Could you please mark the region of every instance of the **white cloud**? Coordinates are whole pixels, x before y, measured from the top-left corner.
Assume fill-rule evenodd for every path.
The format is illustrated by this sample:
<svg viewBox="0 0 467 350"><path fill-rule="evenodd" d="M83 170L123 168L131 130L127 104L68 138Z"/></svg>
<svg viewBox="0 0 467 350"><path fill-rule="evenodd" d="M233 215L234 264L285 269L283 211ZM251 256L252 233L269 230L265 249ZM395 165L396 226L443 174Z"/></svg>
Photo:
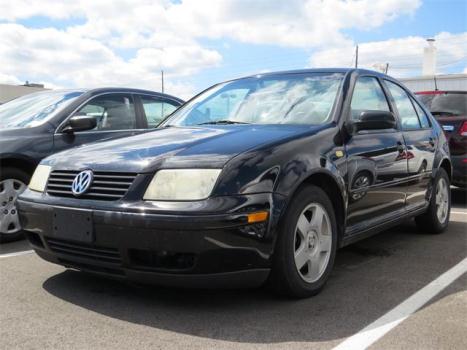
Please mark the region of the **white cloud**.
<svg viewBox="0 0 467 350"><path fill-rule="evenodd" d="M0 84L7 84L18 85L22 83L18 78L13 75L4 74L0 72Z"/></svg>
<svg viewBox="0 0 467 350"><path fill-rule="evenodd" d="M343 33L347 29L371 30L399 16L413 14L420 4L420 0L362 0L358 1L320 0L215 0L185 0L175 3L168 0L0 0L0 20L8 22L0 24L0 78L7 75L22 80L39 81L61 86L82 86L123 85L157 89L160 85L160 70L167 72L167 92L190 95L191 82L190 76L203 70L220 65L222 60L220 53L201 44L199 40L225 38L242 42L304 48L351 47L352 41ZM14 22L20 19L26 19L35 16L64 20L66 28L27 28ZM122 50L131 54L122 54Z"/></svg>
<svg viewBox="0 0 467 350"><path fill-rule="evenodd" d="M389 62L389 74L398 77L413 75L420 75L423 58L423 48L427 45L426 38L416 36L359 44L359 68L377 69L384 66ZM435 36L435 44L437 48L437 68L440 73L450 66L465 63L467 56L467 33L454 34L442 32ZM350 43L344 46L320 50L312 55L310 59L310 65L313 67L328 67L333 66L338 67L349 67L354 65L355 59L355 45Z"/></svg>
<svg viewBox="0 0 467 350"><path fill-rule="evenodd" d="M216 51L205 49L195 45L162 49L145 48L139 49L133 59L125 60L117 55L109 48L98 40L85 38L52 28L40 29L29 29L19 24L0 24L0 81L8 80L2 76L9 76L8 81L13 82L19 81L18 76L36 82L44 82L49 85L93 87L100 86L127 86L160 90L160 70L165 68L168 81L166 91L186 98L193 94L189 84L179 82L181 77L194 73L203 68L218 65L222 58Z"/></svg>

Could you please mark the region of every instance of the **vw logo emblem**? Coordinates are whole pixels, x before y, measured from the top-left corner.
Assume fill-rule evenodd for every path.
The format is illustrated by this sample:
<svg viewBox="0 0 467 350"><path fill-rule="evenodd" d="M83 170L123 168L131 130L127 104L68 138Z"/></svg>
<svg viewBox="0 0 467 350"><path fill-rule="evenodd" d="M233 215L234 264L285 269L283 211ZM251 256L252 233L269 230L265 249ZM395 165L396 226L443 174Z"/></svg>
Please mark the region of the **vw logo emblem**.
<svg viewBox="0 0 467 350"><path fill-rule="evenodd" d="M78 196L84 194L89 188L92 183L93 177L93 172L90 170L86 170L81 172L74 178L71 188L72 192L75 196Z"/></svg>

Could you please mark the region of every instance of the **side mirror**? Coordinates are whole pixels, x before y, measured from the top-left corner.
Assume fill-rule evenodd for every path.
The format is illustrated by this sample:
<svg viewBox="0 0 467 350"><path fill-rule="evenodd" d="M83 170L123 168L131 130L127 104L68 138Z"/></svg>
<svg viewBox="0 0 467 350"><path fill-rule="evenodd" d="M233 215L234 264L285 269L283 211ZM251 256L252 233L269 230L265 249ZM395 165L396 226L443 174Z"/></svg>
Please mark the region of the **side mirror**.
<svg viewBox="0 0 467 350"><path fill-rule="evenodd" d="M365 110L367 111L362 111L358 119L352 123L354 133L362 130L371 130L394 129L397 127L396 120L392 112L385 111L371 110Z"/></svg>
<svg viewBox="0 0 467 350"><path fill-rule="evenodd" d="M62 129L63 134L64 133L72 133L78 131L83 131L90 130L96 127L97 123L95 118L86 115L82 115L78 114L71 117L68 121L68 125Z"/></svg>

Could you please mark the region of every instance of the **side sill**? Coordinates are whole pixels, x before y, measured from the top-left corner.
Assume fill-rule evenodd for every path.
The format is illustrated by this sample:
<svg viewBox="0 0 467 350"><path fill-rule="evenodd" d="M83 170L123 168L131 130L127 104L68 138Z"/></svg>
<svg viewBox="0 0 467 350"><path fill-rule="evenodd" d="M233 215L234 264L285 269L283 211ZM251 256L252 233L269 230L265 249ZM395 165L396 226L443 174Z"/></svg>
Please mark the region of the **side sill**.
<svg viewBox="0 0 467 350"><path fill-rule="evenodd" d="M340 243L339 248L343 247L369 237L380 232L390 228L399 224L405 220L424 213L427 209L429 205L427 205L420 208L409 211L401 215L382 222L374 226L361 231L357 231L357 229L353 229L347 230L346 234L343 238Z"/></svg>

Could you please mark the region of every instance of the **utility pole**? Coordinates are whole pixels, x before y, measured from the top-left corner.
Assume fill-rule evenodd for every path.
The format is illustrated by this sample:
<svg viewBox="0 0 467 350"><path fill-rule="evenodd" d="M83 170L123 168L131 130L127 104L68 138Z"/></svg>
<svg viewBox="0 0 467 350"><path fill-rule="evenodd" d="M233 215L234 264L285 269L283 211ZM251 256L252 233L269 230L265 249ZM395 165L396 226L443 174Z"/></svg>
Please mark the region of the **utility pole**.
<svg viewBox="0 0 467 350"><path fill-rule="evenodd" d="M356 56L355 61L355 68L358 68L358 45L356 45L355 58Z"/></svg>
<svg viewBox="0 0 467 350"><path fill-rule="evenodd" d="M164 92L164 72L165 71L161 70L161 90L163 94Z"/></svg>

